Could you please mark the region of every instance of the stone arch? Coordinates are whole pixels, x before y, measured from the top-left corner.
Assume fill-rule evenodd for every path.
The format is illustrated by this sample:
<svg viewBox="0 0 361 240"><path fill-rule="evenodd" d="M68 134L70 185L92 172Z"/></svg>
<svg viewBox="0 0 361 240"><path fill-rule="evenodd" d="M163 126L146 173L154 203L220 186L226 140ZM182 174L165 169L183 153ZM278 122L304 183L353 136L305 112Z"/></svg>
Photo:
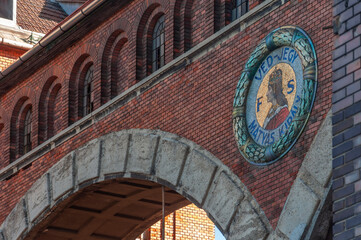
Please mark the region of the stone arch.
<svg viewBox="0 0 361 240"><path fill-rule="evenodd" d="M52 209L85 186L104 181L105 179L128 178L144 179L162 184L184 196L197 205L205 210L212 220L228 239L265 239L273 229L257 203L243 183L222 162L207 151L194 143L177 135L155 130L132 129L108 134L97 139L91 141L64 157L39 179L38 179L14 208L0 227L0 236L7 240L23 237L49 214Z"/></svg>

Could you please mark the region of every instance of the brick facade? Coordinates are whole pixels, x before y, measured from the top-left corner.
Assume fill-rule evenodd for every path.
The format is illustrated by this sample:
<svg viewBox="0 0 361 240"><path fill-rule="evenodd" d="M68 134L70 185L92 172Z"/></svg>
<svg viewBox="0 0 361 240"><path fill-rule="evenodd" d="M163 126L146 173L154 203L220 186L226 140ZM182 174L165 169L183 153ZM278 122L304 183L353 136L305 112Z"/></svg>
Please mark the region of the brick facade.
<svg viewBox="0 0 361 240"><path fill-rule="evenodd" d="M333 231L335 240L359 239L361 234L360 207L360 198L361 182L360 178L361 158L361 144L360 140L361 130L360 118L361 104L361 93L360 89L361 77L361 46L360 42L361 28L361 3L358 1L350 1L334 0L334 13L336 30L335 41L335 49L333 53L333 120L333 212Z"/></svg>
<svg viewBox="0 0 361 240"><path fill-rule="evenodd" d="M242 27L225 36L218 42L214 41L202 54L163 76L153 76L155 80L162 80L139 90L134 90L130 88L147 76L147 39L153 21L161 15L165 15L166 45L165 43L166 64L172 61L173 57L183 53L189 48L198 46L214 35L216 27L213 1L186 1L177 5L177 1L141 1L136 0L131 2L114 15L110 17L95 29L87 29L88 33L79 41L63 48L60 54L48 57L48 62L40 68L34 70L31 76L15 85L0 97L0 120L4 126L0 130L1 152L0 165L3 169L20 157L17 138L19 134L17 126L23 107L30 106L33 112L32 133L32 147L35 148L45 141L83 118L80 112L82 70L91 64L94 68L94 109L99 109L117 94L124 94L124 101L105 117L90 124L81 131L61 144L39 156L35 161L0 183L0 223L4 220L9 212L35 181L54 164L68 153L89 141L108 133L133 128L156 129L177 134L200 145L212 153L234 172L248 188L267 216L271 224L275 228L291 187L296 177L303 160L314 138L331 107L332 81L332 29L326 28L331 24L332 14L332 4L329 0L313 1L273 1L272 6L247 17L242 23ZM234 139L231 121L232 105L236 84L248 58L259 42L272 30L283 25L297 25L308 33L314 43L318 59L318 88L313 110L305 130L295 145L282 160L265 167L254 166L242 159ZM188 5L192 6L191 14L185 20L179 35L175 33L177 20L173 15L174 7L180 5L185 6L184 13L186 15ZM350 64L344 71L354 72L359 63L346 53L341 59ZM339 104L335 103L334 109L335 119L337 106L346 106L354 96L341 99ZM341 147L333 149L351 150L354 144L351 140L343 142ZM268 1L250 1L250 10L256 9L258 5ZM353 120L348 120L347 124L340 125L340 132L347 126L354 124ZM191 21L191 32L187 31L187 21ZM120 69L112 65L113 61L119 62ZM112 79L122 80L118 87ZM352 48L351 43L345 44L344 48ZM346 86L342 86L344 93L346 95ZM348 86L349 92L356 88ZM353 108L346 112L355 113ZM195 17L198 11L202 17ZM350 24L357 20L349 19ZM344 36L346 42L350 37Z"/></svg>
<svg viewBox="0 0 361 240"><path fill-rule="evenodd" d="M0 71L2 71L4 70L17 60L25 51L20 49L16 49L16 48L0 44Z"/></svg>
<svg viewBox="0 0 361 240"><path fill-rule="evenodd" d="M197 208L194 204L187 205L189 206L184 207L165 217L165 238L163 239L170 240L213 240L215 237L215 231L213 222L208 218L206 213L201 209ZM150 228L145 232L140 240L156 240L161 239L161 221L159 221Z"/></svg>

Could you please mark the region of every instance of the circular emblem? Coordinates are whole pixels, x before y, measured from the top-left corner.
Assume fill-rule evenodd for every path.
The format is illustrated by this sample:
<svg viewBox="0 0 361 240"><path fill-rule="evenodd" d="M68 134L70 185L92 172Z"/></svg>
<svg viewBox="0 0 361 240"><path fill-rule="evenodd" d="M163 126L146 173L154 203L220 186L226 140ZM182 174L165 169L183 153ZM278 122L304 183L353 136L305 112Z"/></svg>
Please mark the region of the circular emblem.
<svg viewBox="0 0 361 240"><path fill-rule="evenodd" d="M283 157L294 144L302 132L308 120L315 96L317 85L317 65L316 54L311 40L302 29L292 26L286 26L274 30L260 43L251 55L247 63L238 83L234 100L233 121L234 132L241 153L249 162L259 165L269 164Z"/></svg>

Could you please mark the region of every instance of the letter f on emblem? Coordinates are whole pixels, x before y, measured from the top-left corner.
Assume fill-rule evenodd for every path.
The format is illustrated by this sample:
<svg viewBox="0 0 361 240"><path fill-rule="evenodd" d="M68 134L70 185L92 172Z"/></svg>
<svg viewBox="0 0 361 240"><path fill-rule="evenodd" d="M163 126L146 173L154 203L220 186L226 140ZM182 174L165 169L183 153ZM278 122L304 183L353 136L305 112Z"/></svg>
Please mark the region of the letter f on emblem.
<svg viewBox="0 0 361 240"><path fill-rule="evenodd" d="M262 96L259 98L257 98L257 112L259 112L259 108L262 103L260 100L261 99L264 97Z"/></svg>

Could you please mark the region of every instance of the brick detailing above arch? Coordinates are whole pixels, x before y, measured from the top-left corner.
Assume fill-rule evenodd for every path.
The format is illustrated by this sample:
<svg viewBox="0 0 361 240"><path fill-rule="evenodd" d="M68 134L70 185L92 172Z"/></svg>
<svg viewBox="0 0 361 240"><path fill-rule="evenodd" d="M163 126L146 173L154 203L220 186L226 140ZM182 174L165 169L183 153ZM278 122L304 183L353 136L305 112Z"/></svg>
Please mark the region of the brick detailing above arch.
<svg viewBox="0 0 361 240"><path fill-rule="evenodd" d="M166 186L176 191L198 205L206 211L210 217L228 239L265 239L272 230L271 226L257 203L245 186L221 161L199 146L190 141L173 134L154 130L144 130L134 129L112 133L91 141L64 157L39 179L35 183L14 208L0 227L0 232L6 240L10 240L25 236L35 226L56 206L76 192L82 187L108 179L121 178L132 178L150 180Z"/></svg>
<svg viewBox="0 0 361 240"><path fill-rule="evenodd" d="M34 113L34 106L32 102L34 99L27 96L33 96L31 89L22 89L24 94L16 103L13 108L13 111L11 116L10 125L10 162L14 161L17 158L24 154L23 151L23 135L25 120L26 113L30 110ZM32 114L32 144L34 144L34 127L35 125L34 114Z"/></svg>
<svg viewBox="0 0 361 240"><path fill-rule="evenodd" d="M46 82L43 87L40 97L39 101L38 120L38 144L40 144L54 135L57 131L54 130L55 121L60 122L60 118L56 118L55 115L57 113L55 110L57 104L61 106L61 101L56 101L59 92L61 88L61 84L56 76L51 76ZM61 125L59 123L56 125Z"/></svg>
<svg viewBox="0 0 361 240"><path fill-rule="evenodd" d="M68 124L70 125L83 117L83 103L82 99L83 95L83 88L85 76L87 71L93 64L93 58L88 54L83 54L77 59L71 72L69 83L69 96L68 109L69 113L68 120Z"/></svg>
<svg viewBox="0 0 361 240"><path fill-rule="evenodd" d="M148 38L151 38L151 36L147 36L147 31L148 33L150 23L154 16L160 13L164 14L164 10L163 9L159 3L153 3L146 9L141 18L139 22L136 38L136 80L140 80L147 76L149 72L147 68L147 60L149 56L147 56L147 42Z"/></svg>
<svg viewBox="0 0 361 240"><path fill-rule="evenodd" d="M101 104L104 104L116 96L122 91L128 88L130 80L128 77L127 66L122 60L122 50L124 46L129 41L126 35L120 28L111 34L106 42L103 53L101 65Z"/></svg>

